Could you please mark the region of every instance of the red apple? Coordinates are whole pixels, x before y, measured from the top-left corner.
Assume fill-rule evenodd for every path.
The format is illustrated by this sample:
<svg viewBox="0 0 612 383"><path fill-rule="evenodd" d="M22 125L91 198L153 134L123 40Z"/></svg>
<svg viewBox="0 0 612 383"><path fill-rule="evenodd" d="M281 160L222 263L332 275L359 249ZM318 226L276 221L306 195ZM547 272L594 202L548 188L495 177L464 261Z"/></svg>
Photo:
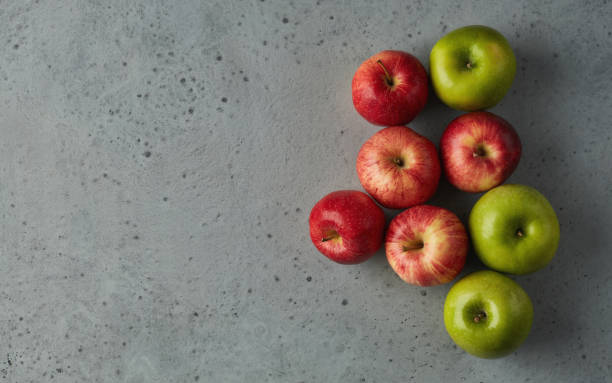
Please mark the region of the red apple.
<svg viewBox="0 0 612 383"><path fill-rule="evenodd" d="M449 182L459 189L468 192L480 192L488 190L503 183L512 173L517 166L521 155L521 142L517 133L509 123L500 117L488 112L481 111L465 114L454 119L448 126L442 136L440 146L441 155L444 171Z"/></svg>
<svg viewBox="0 0 612 383"><path fill-rule="evenodd" d="M387 258L394 271L407 283L423 286L428 286L446 283L455 278L464 266L468 249L468 238L464 226L455 214L443 208L427 205L419 205L406 210L395 217L391 222L386 235L385 244Z"/></svg>
<svg viewBox="0 0 612 383"><path fill-rule="evenodd" d="M406 124L414 119L419 112L424 108L428 95L428 79L426 70L417 58L405 52L399 51L386 50L376 54L363 62L354 75L352 82L352 93L353 103L357 111L372 124L386 126Z"/></svg>
<svg viewBox="0 0 612 383"><path fill-rule="evenodd" d="M441 170L436 147L431 141L405 126L395 126L382 129L364 143L358 154L356 165L358 176L364 189L382 205L389 208L404 208L424 203L435 193L438 185Z"/></svg>
<svg viewBox="0 0 612 383"><path fill-rule="evenodd" d="M351 190L343 190L330 193L317 202L310 212L309 222L311 239L316 248L331 260L343 264L354 264L364 262L381 247L384 235L385 219L382 209L368 196L363 192Z"/></svg>

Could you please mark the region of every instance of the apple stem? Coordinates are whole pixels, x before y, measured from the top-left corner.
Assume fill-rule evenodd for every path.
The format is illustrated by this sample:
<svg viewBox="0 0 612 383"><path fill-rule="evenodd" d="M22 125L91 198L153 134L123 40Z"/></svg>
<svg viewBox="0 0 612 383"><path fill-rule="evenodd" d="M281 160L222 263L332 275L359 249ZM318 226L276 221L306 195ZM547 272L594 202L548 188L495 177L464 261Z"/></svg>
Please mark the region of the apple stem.
<svg viewBox="0 0 612 383"><path fill-rule="evenodd" d="M519 229L516 231L516 235L519 237L522 237L524 235L521 229Z"/></svg>
<svg viewBox="0 0 612 383"><path fill-rule="evenodd" d="M466 65L467 68L470 69L472 68L472 63L468 61Z"/></svg>
<svg viewBox="0 0 612 383"><path fill-rule="evenodd" d="M424 242L421 240L417 240L413 242L403 245L402 250L406 252L406 251L419 250L424 248Z"/></svg>
<svg viewBox="0 0 612 383"><path fill-rule="evenodd" d="M479 323L482 319L486 318L486 313L482 311L481 310L473 319L473 320L475 323Z"/></svg>
<svg viewBox="0 0 612 383"><path fill-rule="evenodd" d="M387 85L392 86L394 85L393 80L393 79L388 72L386 68L383 64L381 60L377 60L377 62L382 68L385 74L385 79L387 83Z"/></svg>
<svg viewBox="0 0 612 383"><path fill-rule="evenodd" d="M473 153L473 157L484 157L487 153L485 149L482 145L478 145Z"/></svg>
<svg viewBox="0 0 612 383"><path fill-rule="evenodd" d="M335 230L327 230L324 232L325 236L321 239L321 242L324 242L336 239L340 237L337 231Z"/></svg>

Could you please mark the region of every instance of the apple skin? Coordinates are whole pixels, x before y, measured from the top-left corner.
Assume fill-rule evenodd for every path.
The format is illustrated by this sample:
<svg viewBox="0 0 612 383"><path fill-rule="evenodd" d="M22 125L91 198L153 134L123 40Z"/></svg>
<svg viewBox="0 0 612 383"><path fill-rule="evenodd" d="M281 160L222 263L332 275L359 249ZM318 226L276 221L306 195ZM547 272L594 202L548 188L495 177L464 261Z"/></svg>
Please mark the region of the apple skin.
<svg viewBox="0 0 612 383"><path fill-rule="evenodd" d="M444 319L446 330L455 343L470 354L482 358L498 358L509 354L521 345L530 332L533 320L533 306L531 300L525 291L515 281L494 271L486 270L473 273L461 279L452 287L447 295L444 306Z"/></svg>
<svg viewBox="0 0 612 383"><path fill-rule="evenodd" d="M507 184L495 188L483 195L476 203L470 212L469 223L469 228L474 249L477 255L486 266L497 271L514 274L528 274L540 269L549 263L556 251L560 237L560 230L558 220L554 210L546 198L534 188L525 185Z"/></svg>
<svg viewBox="0 0 612 383"><path fill-rule="evenodd" d="M437 188L441 171L440 163L435 145L425 137L404 126L394 126L382 129L367 140L361 148L358 154L356 164L357 174L362 185L367 192L384 207L397 209L405 208L423 203L433 196Z"/></svg>
<svg viewBox="0 0 612 383"><path fill-rule="evenodd" d="M320 252L330 259L341 264L355 264L363 262L369 258L381 247L384 236L385 218L382 210L369 196L362 192L353 190L342 190L330 193L317 202L312 209L309 218L310 236L313 243Z"/></svg>
<svg viewBox="0 0 612 383"><path fill-rule="evenodd" d="M505 37L497 31L489 27L478 25L471 25L452 31L440 39L434 46L430 54L430 71L433 87L439 99L452 108L465 111L472 111L486 109L496 105L504 96L510 88L513 82L516 70L516 61L513 51Z"/></svg>
<svg viewBox="0 0 612 383"><path fill-rule="evenodd" d="M354 75L352 82L352 96L354 105L359 114L372 124L384 126L403 125L413 120L424 107L428 96L428 77L425 69L418 59L406 52L389 50L385 50L378 53L363 62Z"/></svg>
<svg viewBox="0 0 612 383"><path fill-rule="evenodd" d="M406 210L395 217L391 222L386 235L385 246L388 262L396 273L407 283L423 286L431 286L449 282L457 276L464 266L469 245L467 233L463 225L457 216L448 210L439 207L428 205L419 205Z"/></svg>
<svg viewBox="0 0 612 383"><path fill-rule="evenodd" d="M520 139L513 127L506 121L500 117L485 111L468 113L454 119L447 127L440 140L440 149L442 166L449 182L460 190L473 193L486 191L504 182L516 168L520 159L522 147Z"/></svg>

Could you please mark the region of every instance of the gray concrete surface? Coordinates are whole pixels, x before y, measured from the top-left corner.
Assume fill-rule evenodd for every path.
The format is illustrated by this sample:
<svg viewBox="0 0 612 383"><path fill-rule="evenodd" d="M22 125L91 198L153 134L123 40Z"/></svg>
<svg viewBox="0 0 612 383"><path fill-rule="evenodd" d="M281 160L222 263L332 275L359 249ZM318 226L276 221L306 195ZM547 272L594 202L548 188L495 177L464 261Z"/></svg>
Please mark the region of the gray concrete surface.
<svg viewBox="0 0 612 383"><path fill-rule="evenodd" d="M140 1L16 0L0 2L0 201L2 251L0 259L0 381L17 382L611 382L612 316L611 154L612 88L612 3L604 2L486 2L246 1ZM524 157L510 181L532 185L544 193L556 209L563 229L559 252L549 267L533 275L515 278L531 295L536 309L532 333L519 351L501 360L476 360L455 347L443 328L442 305L450 285L422 289L405 284L389 269L382 251L365 264L349 267L333 264L315 251L309 240L307 218L313 203L334 189L360 188L353 165L360 145L377 130L353 111L350 90L352 75L362 60L381 49L402 49L413 53L425 63L432 45L448 30L475 23L493 26L508 36L519 63L512 91L493 110L514 124L524 143ZM410 126L437 142L446 124L457 114L432 97L425 110ZM432 203L453 209L464 221L477 196L462 194L443 182ZM483 267L471 253L464 274Z"/></svg>

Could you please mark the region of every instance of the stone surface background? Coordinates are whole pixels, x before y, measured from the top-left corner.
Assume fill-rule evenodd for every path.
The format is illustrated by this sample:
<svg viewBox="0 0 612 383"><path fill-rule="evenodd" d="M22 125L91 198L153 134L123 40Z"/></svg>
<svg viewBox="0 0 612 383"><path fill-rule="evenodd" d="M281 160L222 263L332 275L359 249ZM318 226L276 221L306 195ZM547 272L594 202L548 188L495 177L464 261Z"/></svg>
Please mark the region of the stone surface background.
<svg viewBox="0 0 612 383"><path fill-rule="evenodd" d="M612 4L607 1L502 2L468 1L318 1L0 0L0 236L0 380L8 382L499 382L609 382L612 362L612 234L612 159L611 154L612 88ZM363 265L345 267L331 263L316 252L308 237L308 214L315 201L334 189L361 189L353 167L359 146L376 131L353 110L350 89L352 74L363 60L381 49L409 50L426 64L430 48L445 32L469 24L485 24L504 32L514 49L519 64L514 85L502 103L491 110L512 122L523 140L524 156L510 181L534 186L550 199L559 216L563 235L556 258L547 268L535 274L515 278L535 301L535 320L531 335L519 350L503 360L479 360L454 347L443 326L442 305L450 285L422 289L405 284L389 269L382 251ZM458 114L434 98L410 126L437 142L446 124ZM464 220L478 196L460 193L444 182L431 203L450 208ZM471 253L464 274L483 267Z"/></svg>

